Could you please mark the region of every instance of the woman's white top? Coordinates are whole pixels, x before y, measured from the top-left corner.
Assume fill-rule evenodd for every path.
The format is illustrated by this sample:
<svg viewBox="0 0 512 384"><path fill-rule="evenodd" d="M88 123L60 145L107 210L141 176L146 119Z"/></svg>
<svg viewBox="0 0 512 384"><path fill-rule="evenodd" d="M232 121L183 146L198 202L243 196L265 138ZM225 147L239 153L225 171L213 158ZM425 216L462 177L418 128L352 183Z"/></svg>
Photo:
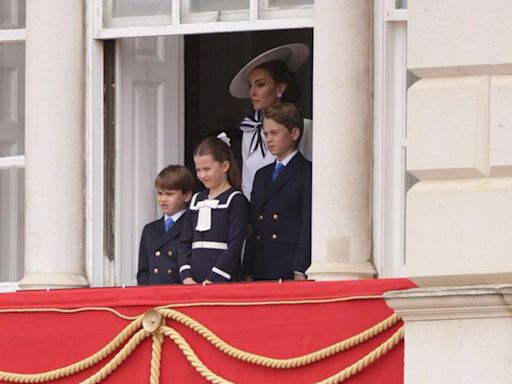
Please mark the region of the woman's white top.
<svg viewBox="0 0 512 384"><path fill-rule="evenodd" d="M245 196L250 200L253 182L257 170L273 162L275 158L269 151L266 145L263 134L261 113L256 111L253 117L245 117L240 126L240 130L243 131L241 148L242 160L242 190ZM299 149L306 159L312 161L312 120L308 119L304 119L304 128L302 137L299 145Z"/></svg>

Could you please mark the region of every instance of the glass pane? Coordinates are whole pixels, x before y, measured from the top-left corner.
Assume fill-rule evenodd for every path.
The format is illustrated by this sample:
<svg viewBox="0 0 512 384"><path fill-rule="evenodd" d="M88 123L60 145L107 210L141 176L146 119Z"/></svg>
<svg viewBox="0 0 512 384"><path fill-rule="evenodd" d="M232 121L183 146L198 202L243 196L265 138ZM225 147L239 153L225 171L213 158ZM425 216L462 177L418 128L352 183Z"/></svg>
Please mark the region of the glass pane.
<svg viewBox="0 0 512 384"><path fill-rule="evenodd" d="M111 27L145 26L152 25L164 25L172 23L172 0L103 0L103 4L104 26Z"/></svg>
<svg viewBox="0 0 512 384"><path fill-rule="evenodd" d="M23 273L24 237L24 203L25 195L24 169L4 169L0 171L0 281L17 281L22 277Z"/></svg>
<svg viewBox="0 0 512 384"><path fill-rule="evenodd" d="M249 6L250 0L181 0L181 23L204 23L224 21L245 20L249 20Z"/></svg>
<svg viewBox="0 0 512 384"><path fill-rule="evenodd" d="M406 0L395 0L395 9L407 9L408 1Z"/></svg>
<svg viewBox="0 0 512 384"><path fill-rule="evenodd" d="M314 0L259 0L259 4L260 8L259 17L261 19L292 18L297 18L312 17L314 8Z"/></svg>
<svg viewBox="0 0 512 384"><path fill-rule="evenodd" d="M25 107L24 103L25 97L25 48L23 43L18 44L0 44L0 157L13 156L24 154L24 139Z"/></svg>
<svg viewBox="0 0 512 384"><path fill-rule="evenodd" d="M0 29L12 29L25 28L25 12L26 4L25 0L0 0Z"/></svg>

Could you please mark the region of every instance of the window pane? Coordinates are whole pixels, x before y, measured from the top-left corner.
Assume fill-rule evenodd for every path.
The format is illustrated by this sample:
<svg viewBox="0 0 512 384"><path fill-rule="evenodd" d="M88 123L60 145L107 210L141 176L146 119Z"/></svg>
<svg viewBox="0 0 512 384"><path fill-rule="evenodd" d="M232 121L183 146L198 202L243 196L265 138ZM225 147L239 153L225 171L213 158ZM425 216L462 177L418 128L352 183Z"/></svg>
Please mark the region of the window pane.
<svg viewBox="0 0 512 384"><path fill-rule="evenodd" d="M25 0L0 0L0 29L10 29L25 28Z"/></svg>
<svg viewBox="0 0 512 384"><path fill-rule="evenodd" d="M292 18L313 17L314 0L259 0L259 4L260 8L259 17L261 19Z"/></svg>
<svg viewBox="0 0 512 384"><path fill-rule="evenodd" d="M407 0L395 0L395 8L398 9L407 9Z"/></svg>
<svg viewBox="0 0 512 384"><path fill-rule="evenodd" d="M181 23L201 23L240 20L249 20L249 0L182 0L181 5Z"/></svg>
<svg viewBox="0 0 512 384"><path fill-rule="evenodd" d="M24 44L0 44L0 157L24 155L24 130L25 108L24 104L25 90L25 49Z"/></svg>
<svg viewBox="0 0 512 384"><path fill-rule="evenodd" d="M0 281L17 281L22 277L23 271L24 239L24 202L25 196L24 169L4 169L0 171Z"/></svg>
<svg viewBox="0 0 512 384"><path fill-rule="evenodd" d="M149 25L164 25L172 23L172 0L103 0L104 25L108 27L148 26Z"/></svg>

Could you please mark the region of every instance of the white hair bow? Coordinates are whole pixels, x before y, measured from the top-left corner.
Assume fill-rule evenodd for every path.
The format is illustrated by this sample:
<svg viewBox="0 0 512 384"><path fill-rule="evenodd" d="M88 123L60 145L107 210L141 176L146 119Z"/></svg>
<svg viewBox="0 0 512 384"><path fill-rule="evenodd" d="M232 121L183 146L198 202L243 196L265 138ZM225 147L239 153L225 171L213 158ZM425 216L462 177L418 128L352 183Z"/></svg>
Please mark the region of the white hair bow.
<svg viewBox="0 0 512 384"><path fill-rule="evenodd" d="M222 132L216 137L223 141L230 147L231 147L231 141L229 137L227 136L225 132Z"/></svg>

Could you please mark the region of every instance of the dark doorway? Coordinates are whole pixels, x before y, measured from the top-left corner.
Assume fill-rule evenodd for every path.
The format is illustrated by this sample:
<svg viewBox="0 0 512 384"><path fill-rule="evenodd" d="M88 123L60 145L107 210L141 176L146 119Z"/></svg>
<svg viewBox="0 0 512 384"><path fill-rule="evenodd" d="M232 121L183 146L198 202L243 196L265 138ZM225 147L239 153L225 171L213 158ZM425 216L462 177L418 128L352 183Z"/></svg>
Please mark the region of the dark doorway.
<svg viewBox="0 0 512 384"><path fill-rule="evenodd" d="M253 110L249 100L237 99L231 96L228 89L233 76L252 58L265 51L278 46L291 43L304 43L313 51L313 29L306 29L280 30L253 32L189 35L185 37L185 164L194 172L194 165L192 155L195 145L203 138L225 131L231 139L233 152L236 158L240 160L240 150L241 132L237 129L242 118ZM312 119L312 76L313 54L296 73L303 94L297 105L304 117Z"/></svg>

